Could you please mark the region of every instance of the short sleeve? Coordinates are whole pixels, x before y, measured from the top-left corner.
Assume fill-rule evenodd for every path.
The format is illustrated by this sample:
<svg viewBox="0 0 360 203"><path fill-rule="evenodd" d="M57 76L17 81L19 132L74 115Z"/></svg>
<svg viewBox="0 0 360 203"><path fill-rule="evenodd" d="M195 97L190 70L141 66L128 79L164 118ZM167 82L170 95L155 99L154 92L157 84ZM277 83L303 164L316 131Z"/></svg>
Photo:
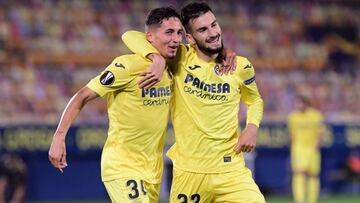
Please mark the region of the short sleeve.
<svg viewBox="0 0 360 203"><path fill-rule="evenodd" d="M135 77L130 75L130 67L128 66L124 57L117 57L109 66L97 76L90 81L87 85L87 87L88 87L94 91L99 95L103 97L105 95L111 92L125 89L130 82L134 79L134 78Z"/></svg>

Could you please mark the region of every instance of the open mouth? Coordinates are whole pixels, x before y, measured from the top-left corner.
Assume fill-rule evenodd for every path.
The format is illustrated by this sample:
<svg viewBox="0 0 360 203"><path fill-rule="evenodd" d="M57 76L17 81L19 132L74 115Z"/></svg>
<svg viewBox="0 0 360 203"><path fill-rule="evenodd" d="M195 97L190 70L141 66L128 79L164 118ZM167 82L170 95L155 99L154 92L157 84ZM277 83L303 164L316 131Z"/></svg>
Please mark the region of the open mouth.
<svg viewBox="0 0 360 203"><path fill-rule="evenodd" d="M217 43L219 41L220 37L220 35L218 35L218 36L210 38L211 39L206 40L207 43L212 43L210 44L214 43Z"/></svg>
<svg viewBox="0 0 360 203"><path fill-rule="evenodd" d="M170 46L168 47L172 50L177 50L178 46Z"/></svg>

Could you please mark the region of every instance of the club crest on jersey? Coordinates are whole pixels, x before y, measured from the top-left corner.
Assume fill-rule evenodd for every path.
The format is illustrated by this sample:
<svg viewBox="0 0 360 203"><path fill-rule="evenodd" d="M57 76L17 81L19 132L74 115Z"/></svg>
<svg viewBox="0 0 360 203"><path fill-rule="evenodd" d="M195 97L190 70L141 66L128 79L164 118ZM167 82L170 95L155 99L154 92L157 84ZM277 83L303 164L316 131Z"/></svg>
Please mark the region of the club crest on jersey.
<svg viewBox="0 0 360 203"><path fill-rule="evenodd" d="M218 65L220 64L216 64L214 67L214 71L216 75L221 76L222 74L222 70L221 66Z"/></svg>
<svg viewBox="0 0 360 203"><path fill-rule="evenodd" d="M114 82L115 78L113 73L110 71L106 71L101 75L100 79L100 83L103 85L110 85Z"/></svg>

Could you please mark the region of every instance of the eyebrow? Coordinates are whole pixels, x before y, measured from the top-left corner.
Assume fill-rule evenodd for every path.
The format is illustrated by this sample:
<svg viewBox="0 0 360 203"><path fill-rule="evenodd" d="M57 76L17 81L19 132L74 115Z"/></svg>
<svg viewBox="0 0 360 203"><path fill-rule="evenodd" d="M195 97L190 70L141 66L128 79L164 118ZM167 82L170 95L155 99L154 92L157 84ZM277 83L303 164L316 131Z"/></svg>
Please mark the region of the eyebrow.
<svg viewBox="0 0 360 203"><path fill-rule="evenodd" d="M202 26L204 27L201 27L195 30L198 31L199 31L203 29L206 29L207 26ZM217 22L216 19L209 25L211 25Z"/></svg>
<svg viewBox="0 0 360 203"><path fill-rule="evenodd" d="M181 28L179 29L169 28L165 30L165 32L169 31L173 31L178 32L179 31L183 31L183 29Z"/></svg>

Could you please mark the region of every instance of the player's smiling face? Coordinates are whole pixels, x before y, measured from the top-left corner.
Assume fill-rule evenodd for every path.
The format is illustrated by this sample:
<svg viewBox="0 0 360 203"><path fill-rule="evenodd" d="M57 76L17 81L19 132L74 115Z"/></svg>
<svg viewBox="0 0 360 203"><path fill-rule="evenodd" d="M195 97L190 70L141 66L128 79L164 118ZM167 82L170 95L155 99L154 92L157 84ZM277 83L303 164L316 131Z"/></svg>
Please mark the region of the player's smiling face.
<svg viewBox="0 0 360 203"><path fill-rule="evenodd" d="M168 58L174 58L176 55L177 50L182 40L183 35L184 31L183 32L183 27L180 20L179 19L175 17L171 17L171 18L162 20L161 26L151 30L147 35L148 40L152 43L152 44L159 52L163 57Z"/></svg>
<svg viewBox="0 0 360 203"><path fill-rule="evenodd" d="M190 29L191 31L190 42L192 38L192 40L195 41L200 50L213 54L218 53L222 50L223 46L222 41L221 29L215 18L214 14L209 11L204 14L192 20L190 20Z"/></svg>

